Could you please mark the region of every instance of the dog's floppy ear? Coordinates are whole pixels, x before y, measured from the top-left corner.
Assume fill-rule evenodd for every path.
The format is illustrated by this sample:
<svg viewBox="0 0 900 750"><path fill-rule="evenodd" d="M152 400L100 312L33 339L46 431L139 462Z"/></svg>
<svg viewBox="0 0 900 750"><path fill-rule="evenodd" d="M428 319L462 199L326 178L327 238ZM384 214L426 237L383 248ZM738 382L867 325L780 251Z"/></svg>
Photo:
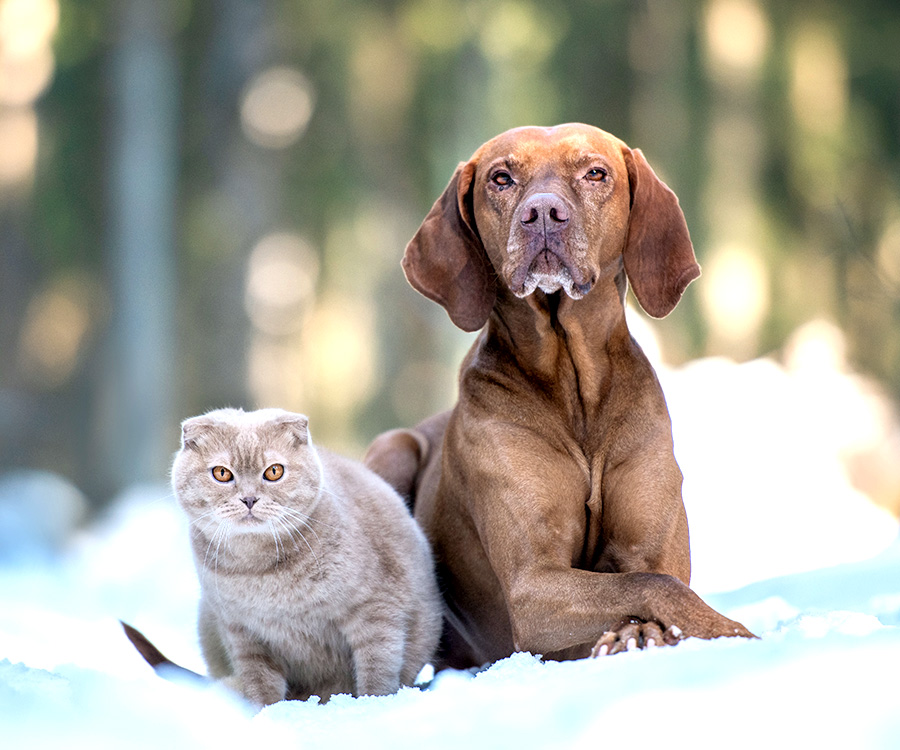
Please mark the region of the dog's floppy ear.
<svg viewBox="0 0 900 750"><path fill-rule="evenodd" d="M475 169L475 162L459 164L447 187L435 203L415 235L406 247L402 267L410 284L420 293L444 307L455 325L466 331L478 331L486 322L496 299L496 275L487 257L474 223L471 192Z"/></svg>
<svg viewBox="0 0 900 750"><path fill-rule="evenodd" d="M656 175L639 149L624 147L623 152L630 182L632 207L627 238L623 255L626 273L639 303L648 314L656 318L665 317L673 310L689 283L700 275L685 219L676 196Z"/></svg>

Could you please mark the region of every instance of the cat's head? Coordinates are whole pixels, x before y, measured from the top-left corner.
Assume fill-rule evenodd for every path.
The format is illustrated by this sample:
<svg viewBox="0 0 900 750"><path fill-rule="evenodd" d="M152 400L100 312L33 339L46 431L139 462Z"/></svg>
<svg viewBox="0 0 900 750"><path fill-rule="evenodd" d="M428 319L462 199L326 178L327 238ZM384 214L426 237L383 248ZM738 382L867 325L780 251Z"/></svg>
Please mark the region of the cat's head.
<svg viewBox="0 0 900 750"><path fill-rule="evenodd" d="M292 514L307 514L316 500L321 482L321 465L311 443L306 416L277 409L269 409L247 412L237 409L220 409L182 422L182 444L172 467L172 485L180 505L200 529L213 530L224 523L232 531L271 533L271 529L279 524L293 526Z"/></svg>

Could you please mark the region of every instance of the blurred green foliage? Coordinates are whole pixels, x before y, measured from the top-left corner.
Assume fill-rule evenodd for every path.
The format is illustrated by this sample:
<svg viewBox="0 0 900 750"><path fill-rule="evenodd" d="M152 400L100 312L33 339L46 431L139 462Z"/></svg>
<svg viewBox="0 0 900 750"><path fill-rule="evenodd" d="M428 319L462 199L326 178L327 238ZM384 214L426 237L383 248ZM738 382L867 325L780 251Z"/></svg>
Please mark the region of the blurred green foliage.
<svg viewBox="0 0 900 750"><path fill-rule="evenodd" d="M5 100L0 76L0 119L35 112L38 149L25 173L0 183L0 467L33 466L59 470L101 504L133 480L165 477L167 456L178 447L178 420L215 406L279 405L307 412L319 440L356 455L378 430L413 422L452 403L456 365L471 338L454 330L442 311L407 288L398 264L405 244L459 162L485 140L510 126L578 121L599 125L642 151L681 199L704 273L674 314L658 325L665 357L672 363L713 353L743 360L776 351L797 326L814 318L832 319L846 332L850 361L900 395L900 11L894 0L779 2L772 0L377 0L160 0L154 23L133 9L140 0L41 0L53 20L53 76L33 102ZM175 158L177 181L165 198L177 234L173 247L147 233L146 252L171 256L172 278L144 280L165 285L172 297L170 347L157 353L172 363L161 371L157 406L166 428L150 436L162 451L131 456L122 426L135 404L109 395L127 372L122 348L142 346L141 337L113 335L131 299L121 297L114 261L122 251L115 232L118 190L134 190L139 202L146 175L141 168L117 183L113 138L122 131L124 91L117 55L146 43L175 73L159 81L177 101L175 137L155 143L161 159ZM137 125L160 114L153 100L131 105ZM23 147L4 129L0 168Z"/></svg>

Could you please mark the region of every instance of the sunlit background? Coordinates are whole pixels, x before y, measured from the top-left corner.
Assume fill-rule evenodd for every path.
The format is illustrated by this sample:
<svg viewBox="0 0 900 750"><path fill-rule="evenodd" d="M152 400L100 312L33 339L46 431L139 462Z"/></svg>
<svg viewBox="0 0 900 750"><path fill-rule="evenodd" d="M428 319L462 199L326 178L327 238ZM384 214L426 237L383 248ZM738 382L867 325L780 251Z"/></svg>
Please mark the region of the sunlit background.
<svg viewBox="0 0 900 750"><path fill-rule="evenodd" d="M900 509L900 438L893 404L900 395L900 12L895 1L788 3L771 0L396 0L214 0L0 0L0 475L21 478L21 470L49 472L80 491L94 511L132 484L165 480L181 419L218 406L280 406L308 413L318 441L358 457L377 431L414 422L452 403L459 360L472 338L454 330L444 312L409 289L398 266L404 246L457 165L488 137L515 125L582 121L598 125L640 148L681 199L704 273L673 315L651 327L664 367L713 356L738 363L765 358L787 379L778 399L797 392L813 400L802 411L775 410L775 397L751 393L755 382L724 366L719 377L760 414L802 419L844 441L827 447L857 488L894 513Z"/></svg>

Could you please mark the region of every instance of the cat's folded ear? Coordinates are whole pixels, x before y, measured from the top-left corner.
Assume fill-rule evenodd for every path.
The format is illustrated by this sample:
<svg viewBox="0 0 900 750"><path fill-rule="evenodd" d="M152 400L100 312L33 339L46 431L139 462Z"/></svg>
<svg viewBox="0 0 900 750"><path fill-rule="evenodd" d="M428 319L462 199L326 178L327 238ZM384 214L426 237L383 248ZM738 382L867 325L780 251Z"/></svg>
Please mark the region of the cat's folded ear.
<svg viewBox="0 0 900 750"><path fill-rule="evenodd" d="M284 412L275 419L275 424L283 426L287 428L297 445L305 445L310 443L308 425L308 417L302 414L289 412Z"/></svg>
<svg viewBox="0 0 900 750"><path fill-rule="evenodd" d="M198 450L203 441L203 438L214 425L214 421L204 416L199 416L188 419L182 422L182 449Z"/></svg>

